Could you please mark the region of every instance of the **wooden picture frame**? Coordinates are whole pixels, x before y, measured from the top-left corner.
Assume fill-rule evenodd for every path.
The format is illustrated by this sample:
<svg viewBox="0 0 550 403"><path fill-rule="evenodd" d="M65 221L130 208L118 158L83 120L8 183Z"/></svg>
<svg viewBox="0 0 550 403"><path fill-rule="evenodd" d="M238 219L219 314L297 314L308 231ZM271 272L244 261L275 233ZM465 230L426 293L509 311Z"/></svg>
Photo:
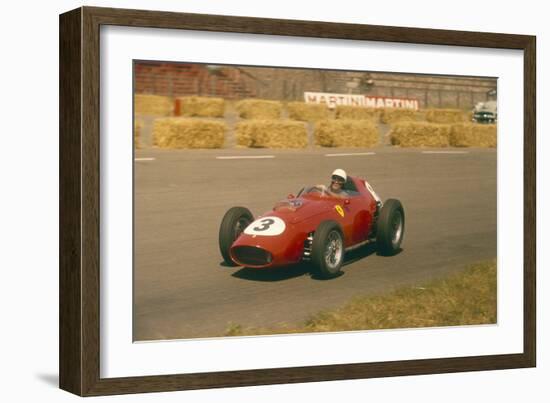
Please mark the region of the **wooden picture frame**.
<svg viewBox="0 0 550 403"><path fill-rule="evenodd" d="M536 142L535 138L536 82L536 42L533 36L319 22L146 11L83 7L60 15L60 296L60 388L81 396L103 395L319 381L533 367L536 363L536 311L535 307L536 225ZM100 223L100 172L99 119L100 29L102 25L196 30L229 33L243 33L442 45L522 50L524 54L524 151L524 226L523 353L496 355L281 368L115 378L100 378L100 278L99 273Z"/></svg>

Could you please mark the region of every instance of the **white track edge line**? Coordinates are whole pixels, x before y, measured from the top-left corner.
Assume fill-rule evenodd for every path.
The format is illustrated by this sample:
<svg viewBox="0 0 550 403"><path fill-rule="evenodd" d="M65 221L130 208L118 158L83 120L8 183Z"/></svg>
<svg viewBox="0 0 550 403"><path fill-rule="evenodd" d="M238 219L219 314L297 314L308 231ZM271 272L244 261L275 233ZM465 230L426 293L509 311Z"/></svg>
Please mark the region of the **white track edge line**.
<svg viewBox="0 0 550 403"><path fill-rule="evenodd" d="M271 159L276 157L273 155L260 155L258 156L217 156L214 158L224 160L243 159Z"/></svg>
<svg viewBox="0 0 550 403"><path fill-rule="evenodd" d="M359 156L370 155L374 155L377 153L373 152L364 152L362 153L339 153L325 154L325 157L330 157L349 156Z"/></svg>
<svg viewBox="0 0 550 403"><path fill-rule="evenodd" d="M420 153L425 154L467 154L470 152L466 151L423 151Z"/></svg>

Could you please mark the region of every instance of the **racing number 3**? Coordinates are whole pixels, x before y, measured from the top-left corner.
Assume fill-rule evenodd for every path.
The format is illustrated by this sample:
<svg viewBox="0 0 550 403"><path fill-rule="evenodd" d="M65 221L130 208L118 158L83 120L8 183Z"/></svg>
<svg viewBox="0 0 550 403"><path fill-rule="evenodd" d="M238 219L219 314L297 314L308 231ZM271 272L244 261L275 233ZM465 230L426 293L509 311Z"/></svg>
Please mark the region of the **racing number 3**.
<svg viewBox="0 0 550 403"><path fill-rule="evenodd" d="M286 226L284 222L281 218L273 216L268 216L259 218L248 226L243 233L254 236L275 236L279 235L284 232Z"/></svg>
<svg viewBox="0 0 550 403"><path fill-rule="evenodd" d="M267 219L262 219L259 224L263 224L259 227L254 227L253 230L256 231L260 232L263 231L268 230L271 225L275 223L275 220L274 220L270 218L265 218Z"/></svg>

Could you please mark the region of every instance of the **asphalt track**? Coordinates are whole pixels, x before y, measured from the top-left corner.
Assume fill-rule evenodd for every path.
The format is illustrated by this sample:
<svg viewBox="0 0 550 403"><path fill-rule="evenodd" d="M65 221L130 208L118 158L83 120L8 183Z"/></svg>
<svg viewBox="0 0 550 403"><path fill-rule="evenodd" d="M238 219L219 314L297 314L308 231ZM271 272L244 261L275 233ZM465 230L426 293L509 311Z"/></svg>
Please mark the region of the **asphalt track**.
<svg viewBox="0 0 550 403"><path fill-rule="evenodd" d="M497 157L495 149L460 149L426 150L383 147L375 150L313 149L308 151L227 149L190 151L148 149L136 151L134 215L135 248L134 299L134 337L136 341L163 339L212 337L222 335L230 323L257 327L299 323L316 312L343 304L353 296L382 293L402 285L416 285L461 269L470 263L496 257L496 223ZM225 211L233 206L247 206L255 216L270 210L274 203L308 184L326 183L334 168L343 168L350 174L365 176L383 199L399 198L405 207L406 227L402 253L392 257L378 256L373 247L367 246L349 255L341 277L330 280L312 279L305 266L259 271L224 266L218 250L218 228ZM326 156L330 153L352 155Z"/></svg>

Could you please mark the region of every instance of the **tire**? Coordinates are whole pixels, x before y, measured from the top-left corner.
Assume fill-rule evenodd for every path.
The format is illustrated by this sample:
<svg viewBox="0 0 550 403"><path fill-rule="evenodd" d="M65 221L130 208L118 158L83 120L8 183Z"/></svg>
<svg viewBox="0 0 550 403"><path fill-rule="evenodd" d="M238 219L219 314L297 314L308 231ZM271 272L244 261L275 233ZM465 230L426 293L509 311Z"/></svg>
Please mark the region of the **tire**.
<svg viewBox="0 0 550 403"><path fill-rule="evenodd" d="M241 207L233 207L227 211L222 220L219 231L219 248L225 263L231 266L237 266L230 257L230 249L233 243L249 224L253 222L253 215L247 208Z"/></svg>
<svg viewBox="0 0 550 403"><path fill-rule="evenodd" d="M405 216L403 207L400 201L395 199L388 199L384 204L380 212L377 223L377 229L376 240L379 254L386 256L393 256L399 251L403 238L405 227Z"/></svg>
<svg viewBox="0 0 550 403"><path fill-rule="evenodd" d="M341 274L341 268L343 264L345 251L344 248L344 239L342 230L339 224L334 221L323 221L318 227L313 236L311 259L313 273L322 278L326 279L335 277Z"/></svg>

